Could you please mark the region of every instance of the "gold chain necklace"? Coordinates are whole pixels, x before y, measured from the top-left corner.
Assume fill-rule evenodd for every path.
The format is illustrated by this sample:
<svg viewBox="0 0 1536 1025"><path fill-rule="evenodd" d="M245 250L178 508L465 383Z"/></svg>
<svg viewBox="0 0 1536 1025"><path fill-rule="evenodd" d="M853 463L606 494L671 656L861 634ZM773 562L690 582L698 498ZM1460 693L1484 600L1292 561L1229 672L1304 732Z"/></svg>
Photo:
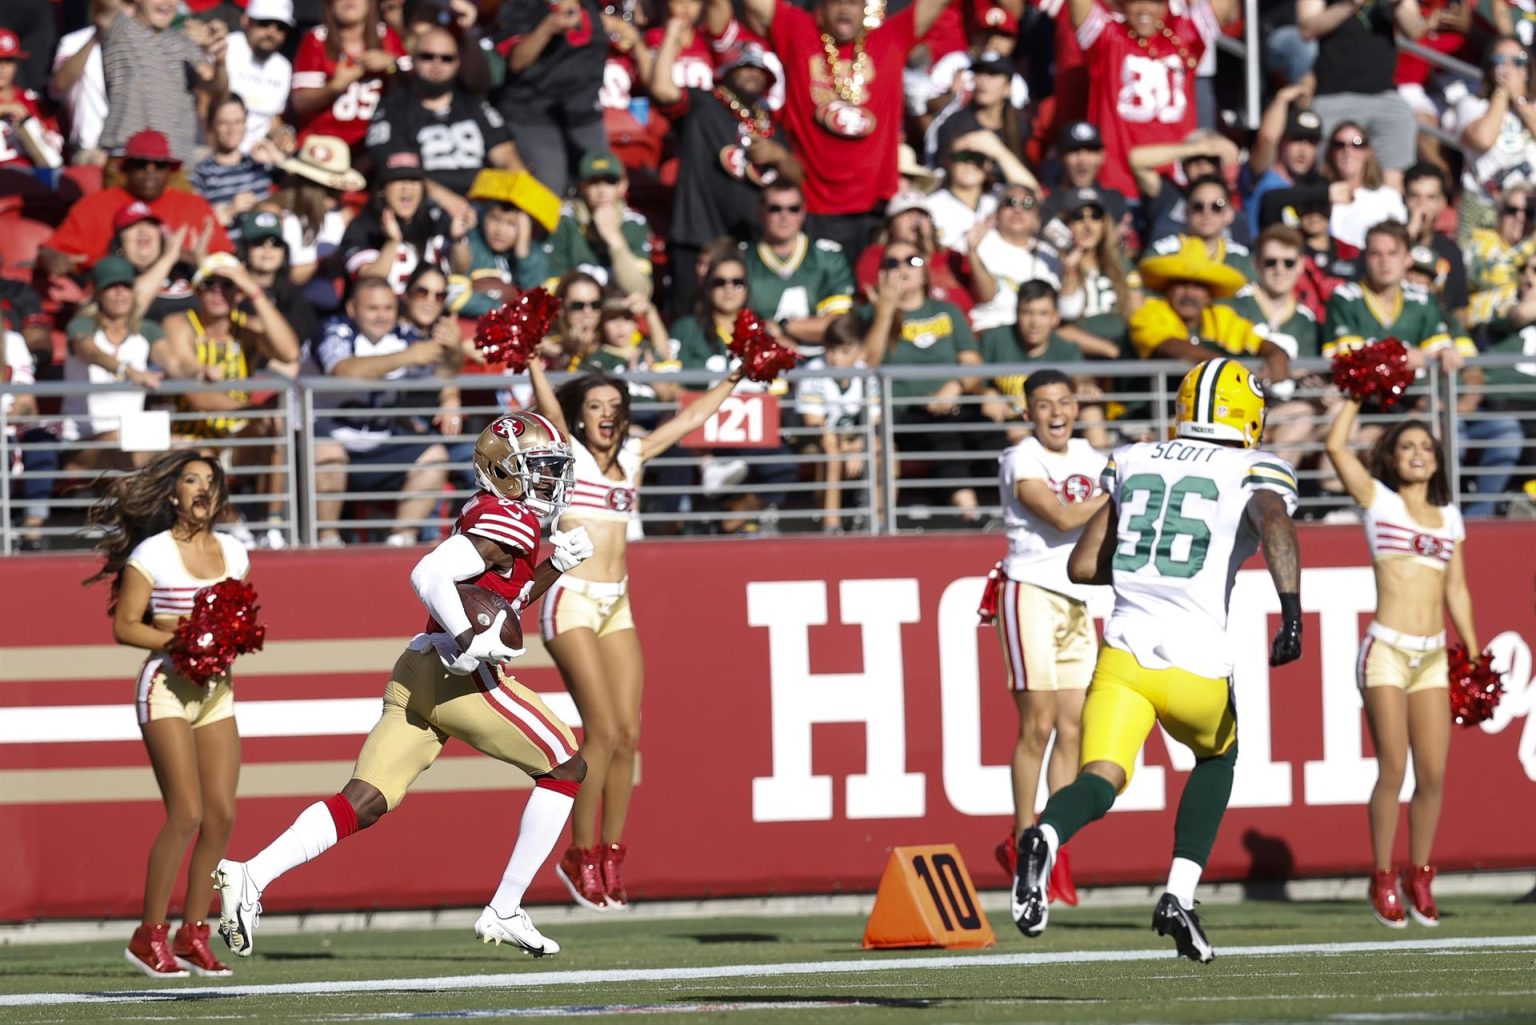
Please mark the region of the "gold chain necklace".
<svg viewBox="0 0 1536 1025"><path fill-rule="evenodd" d="M717 86L714 91L714 95L731 110L739 122L742 133L749 138L761 139L770 137L772 133L772 125L769 113L761 105L754 103L749 106L742 103L726 88Z"/></svg>
<svg viewBox="0 0 1536 1025"><path fill-rule="evenodd" d="M1162 38L1172 45L1177 52L1181 62L1191 71L1195 70L1198 62L1196 58L1190 56L1189 52L1172 30L1160 20L1156 24L1156 28ZM1124 28L1141 49L1147 51L1149 57L1156 59L1162 55L1151 47L1148 37L1140 35L1127 21Z"/></svg>
<svg viewBox="0 0 1536 1025"><path fill-rule="evenodd" d="M874 73L873 63L864 50L864 39L862 31L853 41L853 55L850 65L850 74L845 78L838 75L839 57L838 46L829 34L822 32L821 39L824 47L827 73L835 92L843 102L860 107L867 99L867 86Z"/></svg>

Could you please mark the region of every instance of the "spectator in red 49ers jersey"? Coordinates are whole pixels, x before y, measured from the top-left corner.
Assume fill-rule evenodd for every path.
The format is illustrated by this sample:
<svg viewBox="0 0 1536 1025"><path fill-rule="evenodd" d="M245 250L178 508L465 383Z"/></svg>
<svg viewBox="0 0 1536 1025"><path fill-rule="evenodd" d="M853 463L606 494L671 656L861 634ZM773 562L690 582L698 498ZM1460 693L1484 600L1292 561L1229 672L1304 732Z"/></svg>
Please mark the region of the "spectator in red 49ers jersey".
<svg viewBox="0 0 1536 1025"><path fill-rule="evenodd" d="M19 62L31 56L21 47L15 32L0 27L0 167L16 167L25 169L40 165L39 143L57 153L63 143L52 118L45 116L39 106L37 94L16 84ZM36 123L31 130L36 136L26 135L23 125L34 118Z"/></svg>
<svg viewBox="0 0 1536 1025"><path fill-rule="evenodd" d="M743 0L750 15L767 28L772 45L784 63L786 80L785 122L805 172L804 189L812 235L840 243L845 252L860 253L880 225L886 201L899 190L898 155L903 114L902 68L915 41L932 26L950 0L918 0L871 31L865 31L862 0L820 0L814 16L783 0Z"/></svg>
<svg viewBox="0 0 1536 1025"><path fill-rule="evenodd" d="M315 133L340 138L352 147L354 157L359 156L369 122L379 107L389 76L397 70L406 51L397 33L381 21L377 0L327 0L323 24L311 30L301 42L294 63L292 103L300 140Z"/></svg>
<svg viewBox="0 0 1536 1025"><path fill-rule="evenodd" d="M1194 0L1188 6L1189 16L1171 16L1167 0L1124 0L1121 12L1113 12L1096 0L1069 0L1071 15L1088 74L1088 120L1100 127L1107 156L1100 183L1134 199L1137 187L1128 162L1132 147L1182 141L1198 126L1195 93L1196 67L1234 11L1233 0Z"/></svg>

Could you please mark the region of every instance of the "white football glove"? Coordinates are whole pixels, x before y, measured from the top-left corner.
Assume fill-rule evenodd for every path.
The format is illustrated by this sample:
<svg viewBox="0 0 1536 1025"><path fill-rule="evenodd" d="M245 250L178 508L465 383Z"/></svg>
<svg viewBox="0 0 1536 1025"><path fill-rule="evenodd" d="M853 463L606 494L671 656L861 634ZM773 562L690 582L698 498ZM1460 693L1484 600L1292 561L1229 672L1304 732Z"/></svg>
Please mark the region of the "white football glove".
<svg viewBox="0 0 1536 1025"><path fill-rule="evenodd" d="M524 654L525 649L506 647L501 638L501 632L509 611L503 609L498 612L488 627L475 635L463 654L485 662L498 663L508 661Z"/></svg>
<svg viewBox="0 0 1536 1025"><path fill-rule="evenodd" d="M445 667L449 673L459 676L468 676L473 674L481 664L477 658L465 652L451 659L440 655Z"/></svg>
<svg viewBox="0 0 1536 1025"><path fill-rule="evenodd" d="M570 571L593 555L594 547L585 527L579 526L569 531L563 532L556 530L551 533L550 542L553 549L550 558L551 563L562 573Z"/></svg>

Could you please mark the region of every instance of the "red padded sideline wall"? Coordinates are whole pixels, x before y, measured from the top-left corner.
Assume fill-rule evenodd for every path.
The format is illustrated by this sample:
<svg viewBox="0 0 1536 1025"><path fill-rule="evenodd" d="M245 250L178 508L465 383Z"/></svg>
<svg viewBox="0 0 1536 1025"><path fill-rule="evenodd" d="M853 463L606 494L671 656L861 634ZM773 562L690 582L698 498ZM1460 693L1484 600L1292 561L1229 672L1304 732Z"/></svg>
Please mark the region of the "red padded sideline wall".
<svg viewBox="0 0 1536 1025"><path fill-rule="evenodd" d="M1003 548L1000 536L649 542L632 547L633 600L648 662L641 764L631 820L628 879L637 898L872 890L891 845L955 841L983 886L1003 885L990 851L1009 828L1008 760L1015 724L994 633L975 627L981 577ZM79 587L92 565L79 557L32 557L0 561L0 838L0 920L137 915L145 855L162 816L131 708L137 657L112 644L103 588ZM1243 639L1237 682L1242 742L1234 799L1207 877L1229 879L1367 871L1365 804L1375 773L1354 687L1354 662L1375 587L1358 527L1303 527L1305 659L1271 673L1264 656L1278 608L1258 560L1238 578L1232 626ZM415 553L379 550L255 553L252 572L270 629L267 650L236 665L244 764L233 856L249 856L310 801L338 790L370 725L393 659L424 618L406 579ZM273 886L267 909L472 906L493 890L516 832L527 779L453 741L397 813ZM1536 866L1536 833L1526 821L1536 795L1536 731L1529 712L1536 529L1521 523L1474 524L1466 550L1481 636L1512 669L1501 715L1481 729L1456 730L1438 856L1442 869ZM1151 881L1163 878L1188 752L1155 732L1132 786L1108 818L1074 842L1074 865L1082 883ZM530 652L519 674L567 715L573 710L528 618ZM561 899L564 892L546 867L531 893L535 902Z"/></svg>

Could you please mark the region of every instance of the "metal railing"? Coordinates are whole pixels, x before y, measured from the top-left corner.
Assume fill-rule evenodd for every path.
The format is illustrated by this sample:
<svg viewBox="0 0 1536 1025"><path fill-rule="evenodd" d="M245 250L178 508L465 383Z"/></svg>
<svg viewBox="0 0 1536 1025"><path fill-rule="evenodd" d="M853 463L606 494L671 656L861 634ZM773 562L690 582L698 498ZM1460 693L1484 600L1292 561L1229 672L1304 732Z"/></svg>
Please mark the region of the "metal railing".
<svg viewBox="0 0 1536 1025"><path fill-rule="evenodd" d="M831 530L872 534L995 527L1000 513L996 456L1028 431L1017 401L963 393L949 410L931 411L929 394L944 381L1019 377L1039 368L1038 363L989 366L888 366L839 375L862 378L868 403L855 422L831 428L810 425L794 413L796 383L826 374L799 370L787 375L791 392L780 399L783 427L763 448L676 447L647 463L636 522L646 534L743 533ZM273 391L262 408L216 414L252 425L225 438L186 437L210 415L176 409L180 395L229 388L170 381L147 397L150 408L167 406L176 448L195 447L217 453L229 470L236 516L226 529L249 532L251 542L276 546L321 543L338 535L347 543L426 541L443 535L475 487L470 462L477 430L507 408L506 397L521 378L471 375L452 380L374 382L327 378L252 380L248 387ZM1468 508L1530 502L1520 485L1536 472L1536 388L1510 383L1475 386L1432 361L1403 404L1390 413L1362 416L1362 441L1409 414L1431 421L1442 441L1451 484ZM127 470L136 458L111 440L66 441L56 434L62 415L14 416L5 402L0 411L0 481L0 553L10 554L38 539L44 549L79 548L94 542L82 531L85 509L97 499L101 463ZM1169 435L1175 392L1189 364L1170 361L1094 361L1059 366L1067 374L1096 382L1103 398L1085 405L1080 430L1101 446ZM1304 515L1320 516L1350 507L1321 456L1322 439L1337 402L1323 360L1299 360L1296 393L1283 403L1272 398L1266 443L1297 464ZM416 449L363 465L355 453L341 476L316 460L328 438L316 434L316 421L351 394L396 391L402 403L381 412L390 422L422 429L392 436ZM431 425L442 386L458 385L467 434L445 434ZM2 389L36 395L42 405L66 396L133 390L132 386L50 383ZM715 378L708 371L630 374L632 382L703 388ZM651 425L678 409L677 402L635 399L634 422ZM1477 358L1479 368L1532 367L1530 356ZM406 476L425 467L428 484L406 487ZM400 505L415 499L426 512L401 517ZM321 516L327 503L340 503L341 514ZM385 482L358 481L364 472ZM1476 397L1478 408L1459 410Z"/></svg>

